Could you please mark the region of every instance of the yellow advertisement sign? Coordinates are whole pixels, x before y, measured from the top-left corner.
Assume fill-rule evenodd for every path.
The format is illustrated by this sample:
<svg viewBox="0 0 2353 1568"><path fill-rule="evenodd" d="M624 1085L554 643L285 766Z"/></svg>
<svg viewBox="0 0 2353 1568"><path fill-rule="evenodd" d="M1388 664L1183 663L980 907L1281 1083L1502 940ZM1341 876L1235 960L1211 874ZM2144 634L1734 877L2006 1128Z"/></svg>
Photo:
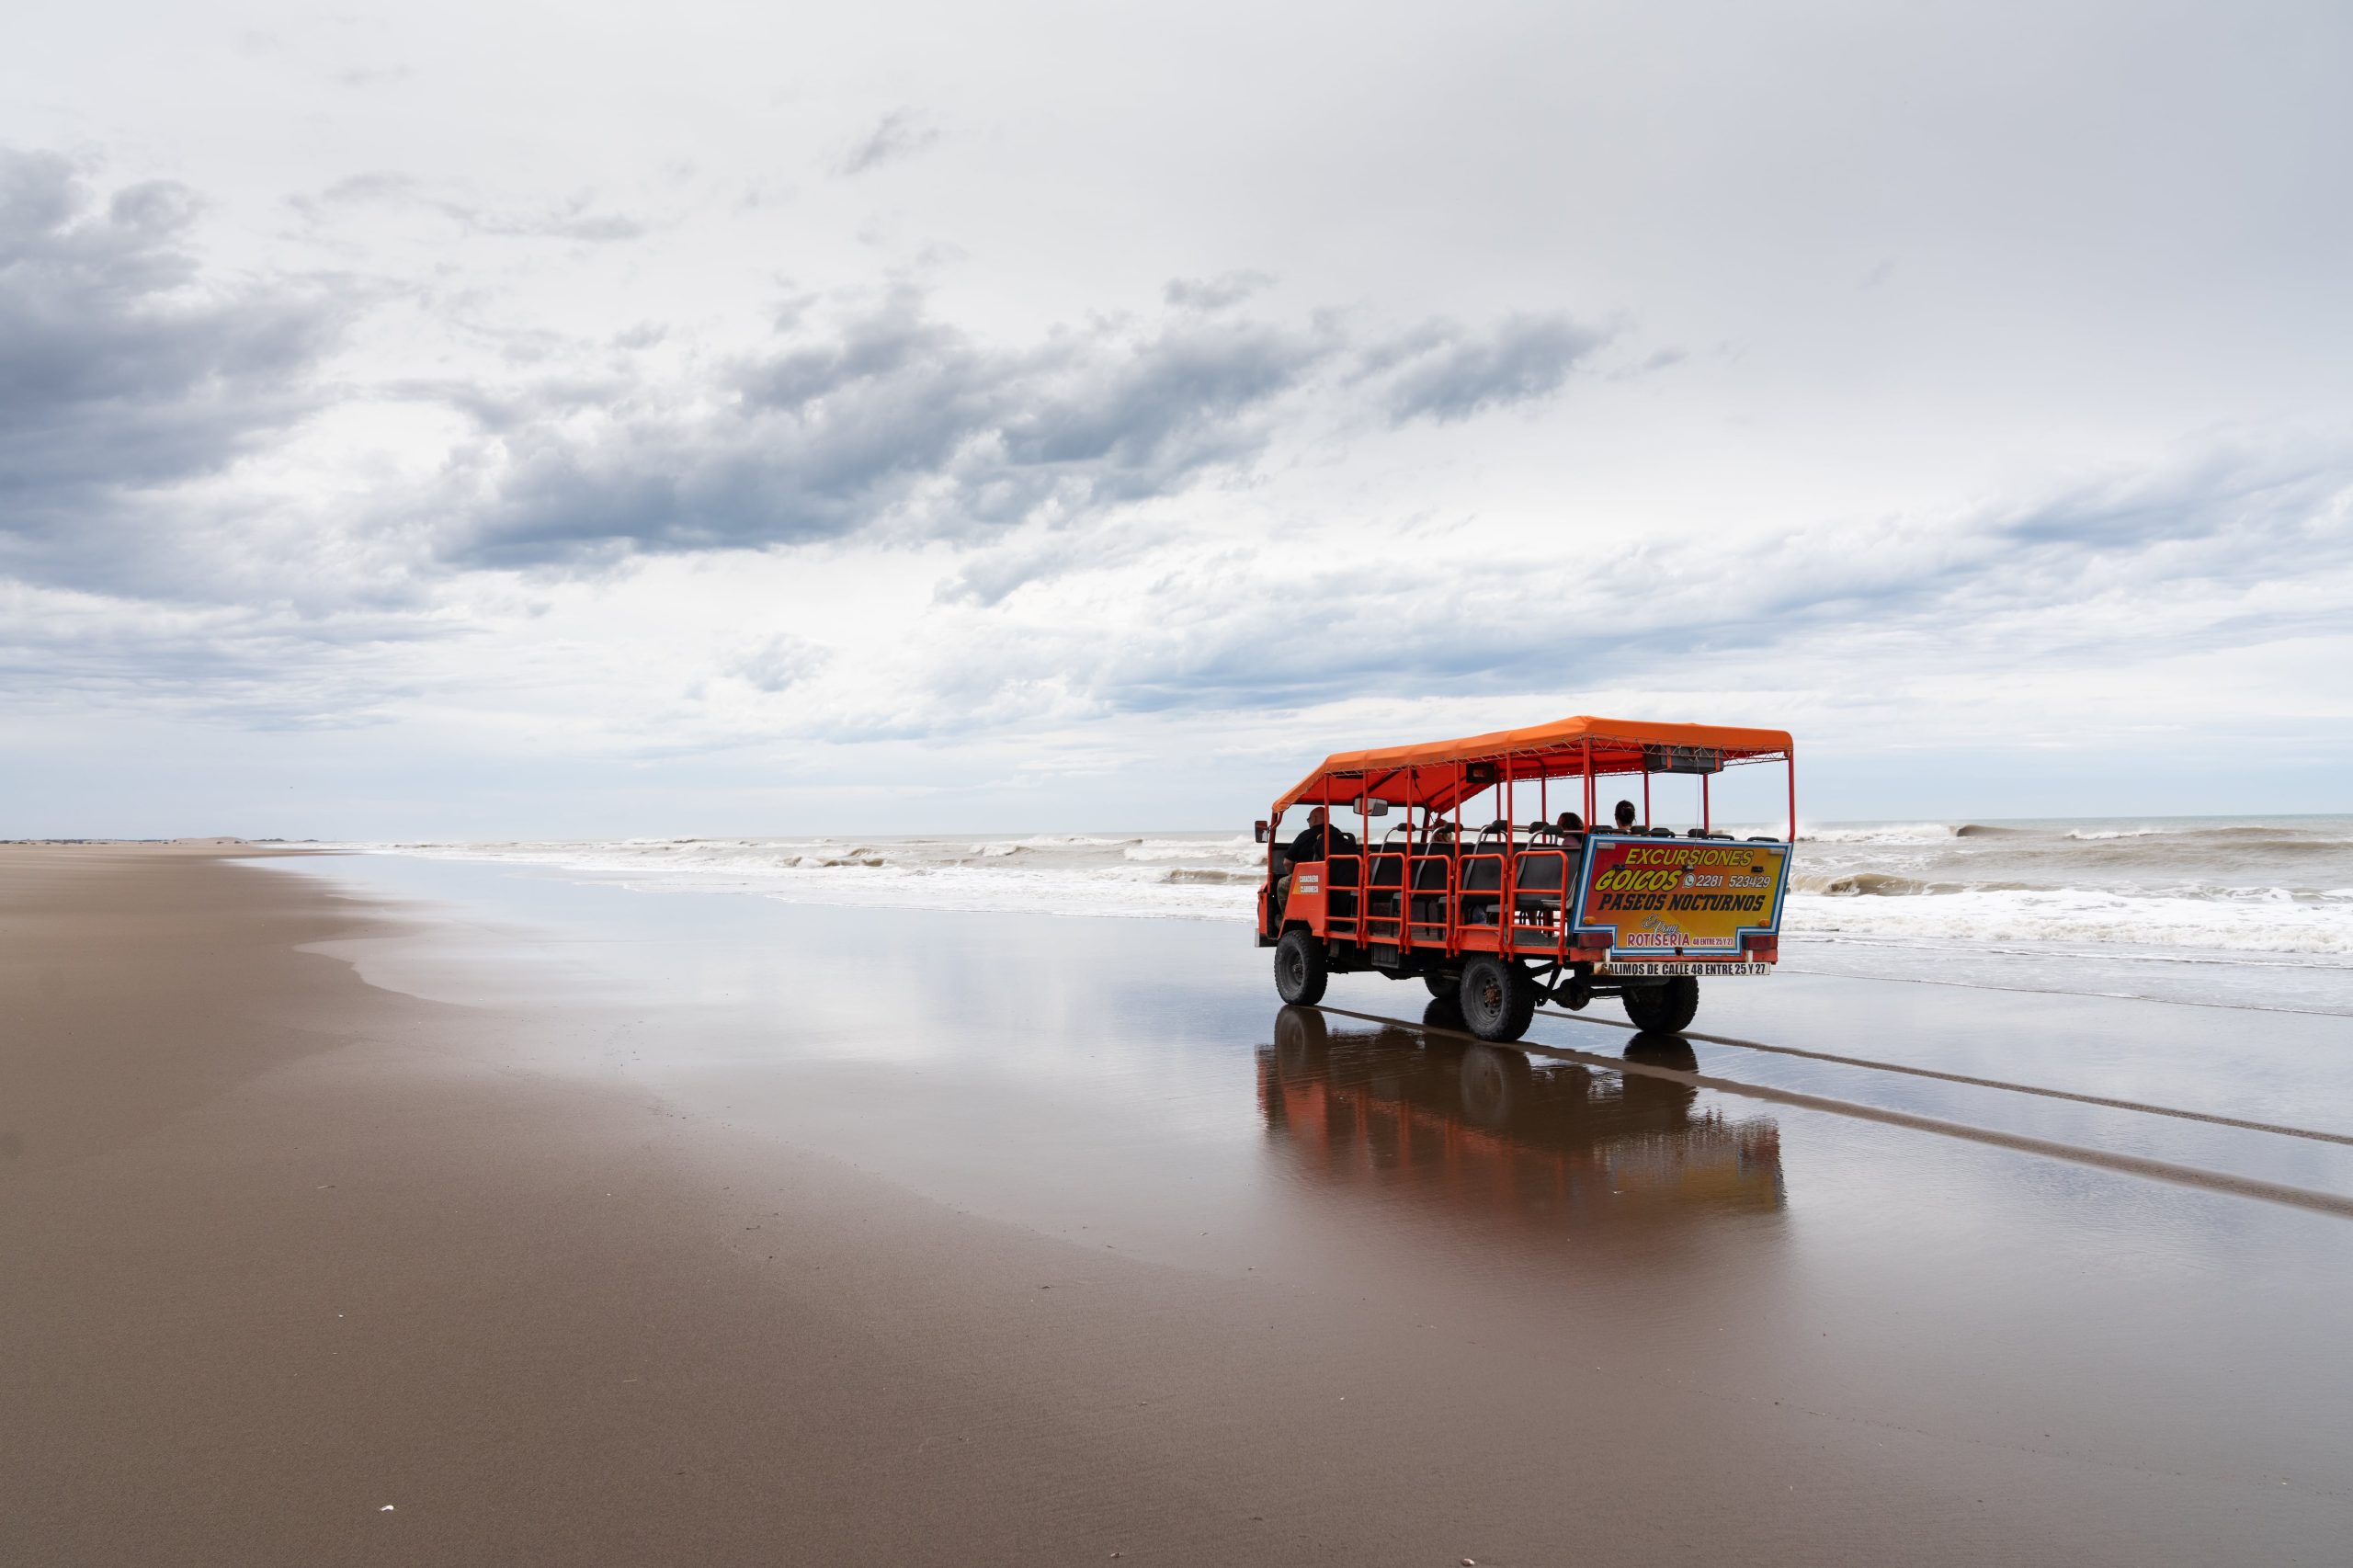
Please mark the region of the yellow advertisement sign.
<svg viewBox="0 0 2353 1568"><path fill-rule="evenodd" d="M1598 835L1588 837L1580 868L1574 925L1577 932L1605 935L1614 956L1631 958L1740 954L1749 935L1777 935L1788 875L1790 845Z"/></svg>

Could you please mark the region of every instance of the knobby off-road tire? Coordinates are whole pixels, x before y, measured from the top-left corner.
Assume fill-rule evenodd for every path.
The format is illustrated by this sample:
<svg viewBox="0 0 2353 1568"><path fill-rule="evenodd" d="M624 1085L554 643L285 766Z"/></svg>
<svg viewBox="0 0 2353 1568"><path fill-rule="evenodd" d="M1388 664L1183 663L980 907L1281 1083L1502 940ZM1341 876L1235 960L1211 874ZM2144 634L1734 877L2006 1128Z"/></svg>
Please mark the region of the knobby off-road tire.
<svg viewBox="0 0 2353 1568"><path fill-rule="evenodd" d="M1481 957L1472 960L1464 966L1460 991L1460 1005L1468 1030L1482 1040L1506 1042L1519 1039L1530 1025L1537 998L1534 982L1519 965L1498 959Z"/></svg>
<svg viewBox="0 0 2353 1568"><path fill-rule="evenodd" d="M1328 977L1326 956L1322 943L1306 931L1294 930L1284 933L1275 950L1274 966L1277 989L1284 1003L1311 1006L1320 1001L1325 992Z"/></svg>
<svg viewBox="0 0 2353 1568"><path fill-rule="evenodd" d="M1687 1028L1695 1017L1699 998L1699 983L1696 976L1672 976L1660 984L1630 986L1621 998L1629 1018L1640 1031L1674 1034Z"/></svg>

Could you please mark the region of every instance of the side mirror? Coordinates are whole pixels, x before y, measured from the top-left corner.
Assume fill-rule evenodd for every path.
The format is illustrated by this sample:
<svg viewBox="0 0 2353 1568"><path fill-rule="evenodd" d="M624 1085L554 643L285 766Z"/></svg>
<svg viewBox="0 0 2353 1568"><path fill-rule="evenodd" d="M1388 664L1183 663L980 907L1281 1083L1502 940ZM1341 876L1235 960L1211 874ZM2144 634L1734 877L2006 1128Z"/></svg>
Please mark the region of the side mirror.
<svg viewBox="0 0 2353 1568"><path fill-rule="evenodd" d="M1269 841L1269 824L1264 820L1259 820L1255 824L1255 841L1262 845Z"/></svg>

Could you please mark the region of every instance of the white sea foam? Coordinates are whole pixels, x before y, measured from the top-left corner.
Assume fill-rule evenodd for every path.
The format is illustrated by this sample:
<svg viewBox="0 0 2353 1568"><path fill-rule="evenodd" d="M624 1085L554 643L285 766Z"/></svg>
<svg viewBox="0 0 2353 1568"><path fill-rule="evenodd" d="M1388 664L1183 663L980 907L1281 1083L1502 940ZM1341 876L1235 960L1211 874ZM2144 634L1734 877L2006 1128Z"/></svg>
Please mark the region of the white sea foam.
<svg viewBox="0 0 2353 1568"><path fill-rule="evenodd" d="M1842 826L1800 825L1799 843L1875 844L1930 843L1955 838L1966 824L1915 823L1912 824L1879 824ZM1749 832L1776 833L1785 830L1786 824L1777 827L1747 827L1733 830L1745 836Z"/></svg>
<svg viewBox="0 0 2353 1568"><path fill-rule="evenodd" d="M1785 930L1790 937L1979 945L1990 940L2332 957L2353 955L2353 818L2149 823L1828 824L1805 828L1798 846ZM1198 919L1247 919L1266 851L1245 835L1227 834L1037 834L1021 836L756 839L638 838L561 843L420 843L353 846L558 868L638 886L735 892L805 903Z"/></svg>
<svg viewBox="0 0 2353 1568"><path fill-rule="evenodd" d="M2087 944L2214 953L2285 954L2353 958L2353 917L2343 908L2296 899L2282 890L2249 890L2239 895L2150 896L2086 889L2006 889L1996 891L1964 890L1941 895L1865 899L1794 892L1785 914L1784 932L1795 937L1927 940L1962 946L1988 943Z"/></svg>
<svg viewBox="0 0 2353 1568"><path fill-rule="evenodd" d="M1831 824L1802 832L1784 923L1784 966L1843 972L2353 1013L2353 817L2177 822ZM1241 922L1248 920L1267 852L1245 835L1206 833L705 839L650 837L597 841L377 844L347 847L528 866L637 889L721 892L812 904Z"/></svg>

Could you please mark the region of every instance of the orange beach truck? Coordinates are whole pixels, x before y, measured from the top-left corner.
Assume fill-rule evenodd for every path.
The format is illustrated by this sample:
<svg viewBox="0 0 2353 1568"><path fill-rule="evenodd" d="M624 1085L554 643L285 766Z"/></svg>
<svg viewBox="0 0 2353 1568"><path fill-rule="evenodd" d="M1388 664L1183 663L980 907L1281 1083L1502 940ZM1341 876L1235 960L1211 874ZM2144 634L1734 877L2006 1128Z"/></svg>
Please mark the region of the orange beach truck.
<svg viewBox="0 0 2353 1568"><path fill-rule="evenodd" d="M1257 910L1258 945L1274 948L1277 987L1286 1003L1318 1002L1331 973L1367 971L1424 982L1434 997L1457 999L1470 1032L1491 1041L1520 1039L1540 1000L1580 1010L1597 997L1617 996L1638 1028L1674 1032L1692 1022L1701 977L1768 974L1778 960L1778 939L1796 828L1793 743L1784 731L1583 717L1458 740L1336 754L1277 800L1256 835L1269 849ZM1728 767L1779 763L1787 777L1788 833L1737 838L1712 827L1710 782ZM1699 778L1699 822L1683 834L1648 825L1652 778L1674 774ZM1606 780L1641 780L1641 823L1622 832L1595 822ZM1286 842L1280 832L1286 813L1301 808L1326 812L1326 831ZM1375 827L1397 807L1403 820Z"/></svg>

